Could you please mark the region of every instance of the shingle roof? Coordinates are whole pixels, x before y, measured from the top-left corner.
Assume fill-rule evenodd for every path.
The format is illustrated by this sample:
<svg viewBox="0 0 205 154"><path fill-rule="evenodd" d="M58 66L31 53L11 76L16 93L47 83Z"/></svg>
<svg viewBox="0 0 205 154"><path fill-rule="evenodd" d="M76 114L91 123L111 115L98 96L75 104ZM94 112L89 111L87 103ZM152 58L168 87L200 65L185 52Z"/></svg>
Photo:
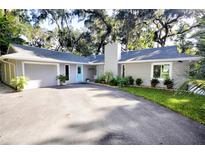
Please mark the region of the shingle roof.
<svg viewBox="0 0 205 154"><path fill-rule="evenodd" d="M64 62L85 63L93 63L95 64L100 63L104 63L104 55L88 56L89 57L78 56L70 53L66 53L55 51L40 48L27 46L12 44L11 47L17 52L15 53L9 54L2 56L5 58L9 58L25 60L47 61L50 62ZM121 52L121 58L118 62L125 62L129 61L130 62L151 60L155 60L172 59L176 59L191 58L195 57L198 58L195 56L187 55L183 53L179 53L177 50L176 46L166 46L168 47L154 48L146 49L133 51Z"/></svg>
<svg viewBox="0 0 205 154"><path fill-rule="evenodd" d="M154 48L139 50L131 51L121 52L121 59L118 61L122 62L131 61L150 60L155 60L170 59L183 58L196 57L196 56L187 55L183 53L179 53L176 46L168 46L166 47ZM90 56L90 61L94 63L103 63L104 61L104 55L99 55L97 56Z"/></svg>
<svg viewBox="0 0 205 154"><path fill-rule="evenodd" d="M89 62L88 58L82 56L78 56L70 53L61 52L50 50L45 49L41 48L34 47L21 45L12 44L11 47L12 48L14 49L16 53L8 54L4 56L7 57L5 56L14 57L17 59L22 59L22 58L26 60L32 59L37 60L43 61L60 62L58 61L67 62L72 62L87 63Z"/></svg>
<svg viewBox="0 0 205 154"><path fill-rule="evenodd" d="M176 46L168 46L166 47L154 48L146 49L135 51L123 52L121 53L121 57L120 61L127 61L127 60L131 61L148 60L166 59L183 58L187 58L192 57L194 56L183 54L185 53L179 53Z"/></svg>
<svg viewBox="0 0 205 154"><path fill-rule="evenodd" d="M104 55L94 55L96 56L92 55L87 57L88 58L90 62L95 63L103 63L104 61Z"/></svg>

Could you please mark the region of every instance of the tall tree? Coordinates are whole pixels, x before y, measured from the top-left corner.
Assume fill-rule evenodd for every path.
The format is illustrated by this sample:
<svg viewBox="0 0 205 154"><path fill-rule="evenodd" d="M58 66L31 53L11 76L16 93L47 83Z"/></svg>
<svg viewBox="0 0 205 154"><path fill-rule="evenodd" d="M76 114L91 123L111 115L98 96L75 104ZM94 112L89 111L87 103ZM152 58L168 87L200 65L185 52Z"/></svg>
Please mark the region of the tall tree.
<svg viewBox="0 0 205 154"><path fill-rule="evenodd" d="M73 14L78 16L79 20L83 20L84 21L84 25L87 27L88 31L91 35L95 35L96 40L95 45L97 47L96 54L99 54L100 52L104 52L104 46L107 42L111 41L110 38L112 31L112 21L111 17L109 17L106 11L107 10L101 10L89 9L87 10L75 10L73 13Z"/></svg>
<svg viewBox="0 0 205 154"><path fill-rule="evenodd" d="M10 43L23 43L23 39L21 39L21 35L23 32L23 23L21 23L17 17L13 15L12 11L6 10L0 10L0 49L2 53L0 54L5 54Z"/></svg>
<svg viewBox="0 0 205 154"><path fill-rule="evenodd" d="M149 27L150 23L150 18L152 18L154 13L157 10L143 10L141 9L137 10L131 9L128 9L124 10L115 10L115 18L117 23L117 27L116 34L121 42L121 43L125 45L125 50L130 49L140 49L144 47L151 47L153 43L152 38L153 37L151 27Z"/></svg>
<svg viewBox="0 0 205 154"><path fill-rule="evenodd" d="M202 16L204 14L204 10L176 10L170 9L172 10L167 9L169 10L158 10L155 14L155 16L153 20L153 24L155 25L154 40L156 42L161 46L165 46L168 38L171 38L175 36L184 34L200 26L197 22L195 22L192 24L191 25L187 23L182 19L186 19L198 16ZM184 26L178 28L176 27L180 24Z"/></svg>
<svg viewBox="0 0 205 154"><path fill-rule="evenodd" d="M197 54L203 57L205 57L205 16L203 16L203 17L199 19L200 25L201 23L200 27L200 30L194 35L197 40L197 46L198 50ZM205 79L205 58L203 59L197 64L196 69L195 76L200 79Z"/></svg>

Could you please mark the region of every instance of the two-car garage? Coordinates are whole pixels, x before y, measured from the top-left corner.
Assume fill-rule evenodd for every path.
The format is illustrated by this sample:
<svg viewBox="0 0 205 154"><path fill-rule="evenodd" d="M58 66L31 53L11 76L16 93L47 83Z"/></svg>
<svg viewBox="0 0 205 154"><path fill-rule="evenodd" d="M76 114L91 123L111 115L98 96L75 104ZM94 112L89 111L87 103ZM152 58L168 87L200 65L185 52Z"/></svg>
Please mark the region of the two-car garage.
<svg viewBox="0 0 205 154"><path fill-rule="evenodd" d="M28 82L25 88L26 89L30 89L42 87L53 86L58 84L58 82L56 79L56 77L59 73L59 64L49 63L42 63L26 62L22 62L22 67L24 76L27 78L28 78Z"/></svg>

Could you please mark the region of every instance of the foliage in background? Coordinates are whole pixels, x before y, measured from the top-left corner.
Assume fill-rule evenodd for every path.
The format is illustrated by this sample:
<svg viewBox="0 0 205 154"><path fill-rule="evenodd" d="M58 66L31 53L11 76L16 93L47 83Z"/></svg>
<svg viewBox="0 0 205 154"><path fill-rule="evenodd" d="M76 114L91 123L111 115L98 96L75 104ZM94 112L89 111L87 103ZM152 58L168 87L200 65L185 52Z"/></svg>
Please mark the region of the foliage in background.
<svg viewBox="0 0 205 154"><path fill-rule="evenodd" d="M10 43L23 43L23 39L20 37L23 32L23 25L16 16L13 15L13 13L5 10L0 10L0 51L2 51L2 54L5 54Z"/></svg>
<svg viewBox="0 0 205 154"><path fill-rule="evenodd" d="M0 49L4 55L7 50L9 43L23 44L65 52L70 52L81 56L96 55L104 53L104 47L107 43L119 41L122 45L122 51L127 50L136 50L158 46L166 46L168 42L172 41L176 44L180 52L192 55L199 55L205 57L205 10L187 10L183 9L179 10L175 9L158 10L154 9L130 9L112 10L112 14L108 14L108 10L83 9L85 10L77 9L42 9L34 10L36 9L27 10L23 9L15 10L16 9L10 10L5 9L0 11ZM191 77L197 79L205 79L205 59L195 63L190 74ZM72 26L72 21L77 20L85 25L82 29L78 29ZM51 30L42 28L43 23L47 23L54 28Z"/></svg>
<svg viewBox="0 0 205 154"><path fill-rule="evenodd" d="M197 79L205 79L205 16L201 17L203 18L198 19L198 21L200 24L200 29L195 33L193 37L196 38L197 42L196 46L198 50L197 53L197 55L204 57L202 60L195 64L194 70L192 71L194 71L192 77L196 78Z"/></svg>

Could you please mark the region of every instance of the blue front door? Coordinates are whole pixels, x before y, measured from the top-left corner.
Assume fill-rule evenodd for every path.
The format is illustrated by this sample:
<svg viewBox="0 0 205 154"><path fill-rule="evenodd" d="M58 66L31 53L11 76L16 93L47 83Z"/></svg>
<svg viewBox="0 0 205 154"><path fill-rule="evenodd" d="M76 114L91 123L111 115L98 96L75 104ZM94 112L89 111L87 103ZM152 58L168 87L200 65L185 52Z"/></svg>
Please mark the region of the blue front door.
<svg viewBox="0 0 205 154"><path fill-rule="evenodd" d="M82 82L83 80L83 66L81 65L77 65L77 74L76 78L77 82Z"/></svg>

